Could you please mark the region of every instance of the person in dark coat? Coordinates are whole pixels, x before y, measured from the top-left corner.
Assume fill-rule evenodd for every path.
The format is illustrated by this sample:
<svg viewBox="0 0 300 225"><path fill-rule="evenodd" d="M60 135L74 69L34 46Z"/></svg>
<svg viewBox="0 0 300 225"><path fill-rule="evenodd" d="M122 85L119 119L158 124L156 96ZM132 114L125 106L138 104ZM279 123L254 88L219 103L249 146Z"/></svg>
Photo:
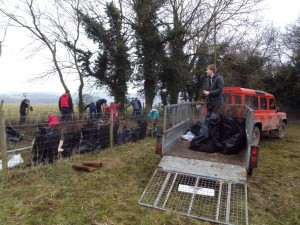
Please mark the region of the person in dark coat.
<svg viewBox="0 0 300 225"><path fill-rule="evenodd" d="M25 124L26 120L26 111L27 109L30 105L30 101L29 99L25 99L21 102L20 107L20 122L21 124Z"/></svg>
<svg viewBox="0 0 300 225"><path fill-rule="evenodd" d="M207 77L204 88L203 93L203 94L206 98L207 104L207 114L208 118L213 113L219 114L221 109L223 105L223 97L222 97L224 85L224 81L222 77L217 73L216 72L216 66L212 64L211 64L207 66L206 74L207 72Z"/></svg>
<svg viewBox="0 0 300 225"><path fill-rule="evenodd" d="M96 101L96 108L99 120L102 115L102 105L104 109L105 109L107 102L107 100L105 99L100 99Z"/></svg>
<svg viewBox="0 0 300 225"><path fill-rule="evenodd" d="M141 113L142 111L142 106L141 101L137 98L134 99L137 101L140 111Z"/></svg>
<svg viewBox="0 0 300 225"><path fill-rule="evenodd" d="M89 103L88 105L86 105L84 109L85 109L85 112L88 107L90 111L90 120L94 120L93 119L97 120L97 110L96 106L94 102Z"/></svg>
<svg viewBox="0 0 300 225"><path fill-rule="evenodd" d="M70 92L69 90L65 90L67 91L60 97L59 102L59 107L61 114L61 121L67 121L72 119L73 106L73 102L71 97Z"/></svg>
<svg viewBox="0 0 300 225"><path fill-rule="evenodd" d="M133 99L132 100L126 107L127 109L127 107L132 106L133 110L133 116L136 116L138 121L139 120L140 120L142 106L140 100L137 98Z"/></svg>

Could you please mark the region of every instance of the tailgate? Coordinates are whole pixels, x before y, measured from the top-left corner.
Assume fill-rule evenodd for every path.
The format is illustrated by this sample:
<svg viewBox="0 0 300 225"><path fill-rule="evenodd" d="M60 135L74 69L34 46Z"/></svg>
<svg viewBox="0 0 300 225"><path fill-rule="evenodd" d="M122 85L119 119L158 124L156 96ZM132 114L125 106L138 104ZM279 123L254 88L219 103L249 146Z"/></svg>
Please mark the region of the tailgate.
<svg viewBox="0 0 300 225"><path fill-rule="evenodd" d="M247 193L247 189L245 169L240 166L184 158L171 156L164 156L156 169L140 199L139 202L142 205L167 211L174 212L187 216L212 222L224 224L248 224Z"/></svg>

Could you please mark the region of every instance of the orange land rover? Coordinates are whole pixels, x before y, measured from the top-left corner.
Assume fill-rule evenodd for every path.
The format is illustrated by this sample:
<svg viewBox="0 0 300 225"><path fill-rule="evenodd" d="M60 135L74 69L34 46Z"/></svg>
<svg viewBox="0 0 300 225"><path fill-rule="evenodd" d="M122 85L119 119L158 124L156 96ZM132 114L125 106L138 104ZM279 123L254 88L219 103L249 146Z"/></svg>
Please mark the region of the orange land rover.
<svg viewBox="0 0 300 225"><path fill-rule="evenodd" d="M224 98L226 103L231 104L245 104L254 110L254 121L253 134L252 138L253 144L258 145L260 140L260 134L268 134L275 137L280 138L284 138L286 133L287 123L287 118L286 113L278 111L278 107L276 105L275 97L271 94L264 91L250 89L238 87L224 87Z"/></svg>

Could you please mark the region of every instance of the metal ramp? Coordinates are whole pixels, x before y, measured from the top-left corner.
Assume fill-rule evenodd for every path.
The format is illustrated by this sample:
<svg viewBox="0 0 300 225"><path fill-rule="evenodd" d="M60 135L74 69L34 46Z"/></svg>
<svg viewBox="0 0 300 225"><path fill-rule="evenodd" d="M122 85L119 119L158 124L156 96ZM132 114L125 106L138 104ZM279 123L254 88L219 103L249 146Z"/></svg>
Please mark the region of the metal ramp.
<svg viewBox="0 0 300 225"><path fill-rule="evenodd" d="M157 169L150 180L139 201L141 205L171 212L175 212L189 217L222 224L248 224L247 191L247 186L245 182L240 182L224 180L195 175L180 173L173 171L169 171L162 169Z"/></svg>

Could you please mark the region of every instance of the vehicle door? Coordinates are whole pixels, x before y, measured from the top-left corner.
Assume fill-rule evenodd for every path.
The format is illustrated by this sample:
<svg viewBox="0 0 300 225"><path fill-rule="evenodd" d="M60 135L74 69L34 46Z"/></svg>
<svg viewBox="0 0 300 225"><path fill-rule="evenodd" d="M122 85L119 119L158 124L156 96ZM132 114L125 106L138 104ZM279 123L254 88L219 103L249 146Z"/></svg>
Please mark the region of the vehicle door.
<svg viewBox="0 0 300 225"><path fill-rule="evenodd" d="M271 129L270 124L270 115L268 111L267 98L265 97L260 97L259 108L260 119L262 123L262 130L265 131L269 131Z"/></svg>
<svg viewBox="0 0 300 225"><path fill-rule="evenodd" d="M270 126L270 129L277 129L278 126L280 121L279 122L279 117L277 112L275 99L273 98L269 98L268 100L268 104L269 110L268 110Z"/></svg>

